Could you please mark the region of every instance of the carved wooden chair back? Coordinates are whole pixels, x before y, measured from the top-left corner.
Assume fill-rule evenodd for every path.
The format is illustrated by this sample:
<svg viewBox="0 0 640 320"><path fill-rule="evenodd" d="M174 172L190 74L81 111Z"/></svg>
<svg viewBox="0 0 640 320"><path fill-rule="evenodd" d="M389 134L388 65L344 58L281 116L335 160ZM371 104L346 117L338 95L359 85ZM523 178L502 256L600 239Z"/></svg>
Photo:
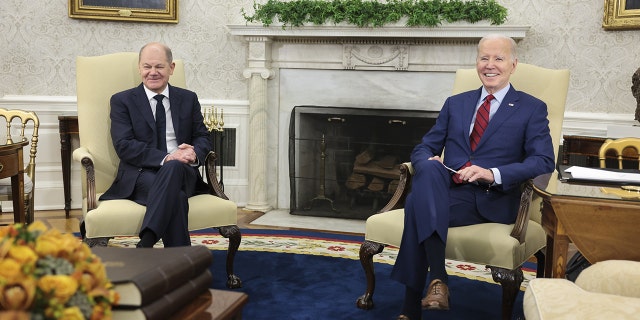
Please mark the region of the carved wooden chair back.
<svg viewBox="0 0 640 320"><path fill-rule="evenodd" d="M600 167L603 168L607 167L606 161L608 153L614 152L617 159L618 169L623 169L623 160L637 161L638 170L640 167L640 138L630 137L625 138L615 139L607 139L600 148L599 153Z"/></svg>
<svg viewBox="0 0 640 320"><path fill-rule="evenodd" d="M8 109L0 108L0 117L6 122L6 131L3 138L5 144L9 144L29 140L29 158L24 170L26 174L24 181L25 195L25 209L27 222L32 222L34 209L33 206L33 198L35 186L35 174L36 158L38 139L39 119L35 112L16 109ZM10 178L0 179L0 201L12 201L11 181Z"/></svg>

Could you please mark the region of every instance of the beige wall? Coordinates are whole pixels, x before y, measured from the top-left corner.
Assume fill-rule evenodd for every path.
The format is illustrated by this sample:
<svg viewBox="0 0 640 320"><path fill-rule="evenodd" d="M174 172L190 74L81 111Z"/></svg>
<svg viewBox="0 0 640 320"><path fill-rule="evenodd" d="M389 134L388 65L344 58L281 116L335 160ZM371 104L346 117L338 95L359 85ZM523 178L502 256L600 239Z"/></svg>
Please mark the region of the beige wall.
<svg viewBox="0 0 640 320"><path fill-rule="evenodd" d="M81 20L68 18L68 0L35 1L3 0L0 4L0 58L0 97L7 95L75 96L75 57L99 55L120 51L138 51L143 44L150 41L160 41L169 44L174 52L174 57L183 59L186 65L189 87L197 92L201 98L232 99L246 99L246 83L242 75L245 48L243 42L230 40L224 25L244 23L239 9L244 6L251 8L252 1L204 0L179 0L179 24L161 24Z"/></svg>
<svg viewBox="0 0 640 320"><path fill-rule="evenodd" d="M0 97L8 95L75 96L75 56L80 55L97 55L120 51L137 51L143 43L153 40L162 41L174 48L174 55L185 60L189 87L206 99L247 100L247 82L242 76L246 48L245 43L228 35L224 25L245 23L239 9L252 10L253 0L179 0L179 24L156 24L79 20L67 18L68 0L35 1L3 0L0 4L0 80ZM509 24L532 26L521 46L520 60L551 68L569 68L572 72L567 111L580 112L634 114L636 102L630 92L631 76L640 65L640 30L624 31L606 31L602 29L603 1L589 0L568 1L548 0L498 0L509 9Z"/></svg>

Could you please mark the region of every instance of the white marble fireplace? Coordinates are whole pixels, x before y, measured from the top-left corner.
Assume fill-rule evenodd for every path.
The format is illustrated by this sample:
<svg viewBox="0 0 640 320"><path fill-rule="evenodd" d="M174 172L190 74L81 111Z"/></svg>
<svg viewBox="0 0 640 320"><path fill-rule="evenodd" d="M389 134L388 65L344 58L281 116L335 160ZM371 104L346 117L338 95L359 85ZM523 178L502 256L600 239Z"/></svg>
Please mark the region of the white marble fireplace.
<svg viewBox="0 0 640 320"><path fill-rule="evenodd" d="M273 208L288 209L290 196L288 167L289 123L292 108L298 105L314 105L340 107L415 110L439 110L446 97L450 94L455 70L461 68L472 68L475 64L476 46L479 39L488 33L501 33L520 41L524 37L529 26L493 26L480 24L468 25L457 24L431 28L386 27L378 28L362 28L343 26L308 26L297 28L266 27L251 25L228 25L230 34L243 37L248 43L247 65L243 75L249 79L249 167L248 210L267 211Z"/></svg>

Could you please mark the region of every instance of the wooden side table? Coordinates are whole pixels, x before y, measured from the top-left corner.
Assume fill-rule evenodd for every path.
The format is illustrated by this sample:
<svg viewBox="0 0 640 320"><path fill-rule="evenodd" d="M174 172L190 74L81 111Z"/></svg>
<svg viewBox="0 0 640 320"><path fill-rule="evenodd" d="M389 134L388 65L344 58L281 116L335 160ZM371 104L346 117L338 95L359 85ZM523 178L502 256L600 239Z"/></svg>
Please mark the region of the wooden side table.
<svg viewBox="0 0 640 320"><path fill-rule="evenodd" d="M61 148L61 158L63 179L64 199L65 204L64 207L66 218L69 218L71 198L70 188L71 148L71 135L73 134L77 135L79 133L78 126L78 120L76 115L58 115L59 125L59 129Z"/></svg>
<svg viewBox="0 0 640 320"><path fill-rule="evenodd" d="M24 201L24 174L23 151L23 147L30 142L26 140L9 144L0 145L0 179L4 178L11 177L12 194L14 217L14 223L28 223L32 222L33 217L29 217L28 222L27 220Z"/></svg>
<svg viewBox="0 0 640 320"><path fill-rule="evenodd" d="M580 183L562 182L558 180L558 172L537 176L534 180L534 192L543 199L541 224L547 235L547 242L545 258L545 277L564 278L568 259L568 246L572 241L590 263L607 260L627 260L640 261L640 244L637 240L637 227L640 223L640 199L633 193L625 193L621 196L602 191L602 185L586 183ZM618 189L618 187L607 187L613 189Z"/></svg>
<svg viewBox="0 0 640 320"><path fill-rule="evenodd" d="M238 320L242 319L242 310L248 299L248 295L242 292L234 291L211 289L201 295L188 305L170 318L173 320L183 320L187 319L192 320Z"/></svg>

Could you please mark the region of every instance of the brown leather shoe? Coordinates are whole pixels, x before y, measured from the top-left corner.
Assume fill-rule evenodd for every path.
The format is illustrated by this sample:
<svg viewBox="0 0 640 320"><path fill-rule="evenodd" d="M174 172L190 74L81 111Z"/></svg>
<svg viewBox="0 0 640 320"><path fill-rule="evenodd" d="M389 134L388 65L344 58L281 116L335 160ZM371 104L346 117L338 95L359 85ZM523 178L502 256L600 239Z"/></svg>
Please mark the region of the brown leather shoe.
<svg viewBox="0 0 640 320"><path fill-rule="evenodd" d="M426 297L422 299L421 303L422 309L435 310L449 310L449 290L446 284L438 279L434 279L430 284L428 288Z"/></svg>
<svg viewBox="0 0 640 320"><path fill-rule="evenodd" d="M410 318L404 315L400 315L395 319L398 320L410 320Z"/></svg>

